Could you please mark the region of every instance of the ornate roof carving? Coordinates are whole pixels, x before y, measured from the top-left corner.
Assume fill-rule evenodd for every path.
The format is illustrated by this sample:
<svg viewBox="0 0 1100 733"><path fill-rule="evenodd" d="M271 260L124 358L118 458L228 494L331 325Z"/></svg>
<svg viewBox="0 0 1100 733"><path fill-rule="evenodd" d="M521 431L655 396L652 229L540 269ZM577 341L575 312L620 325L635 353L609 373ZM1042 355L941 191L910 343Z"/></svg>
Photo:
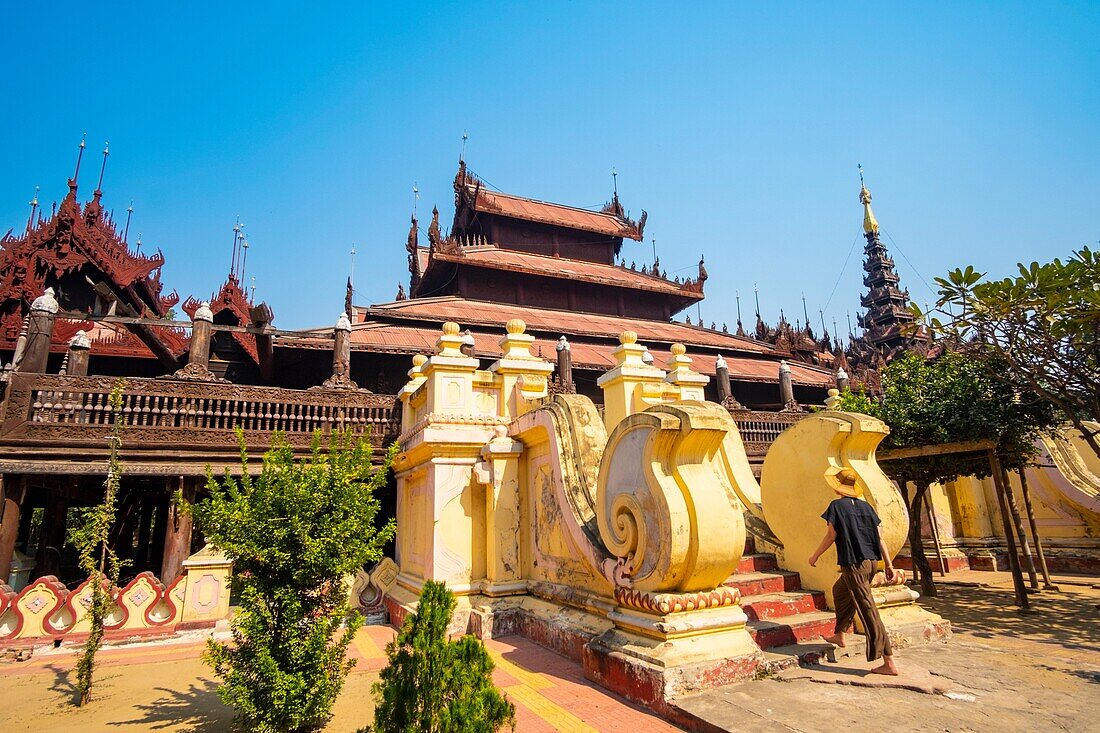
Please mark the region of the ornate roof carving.
<svg viewBox="0 0 1100 733"><path fill-rule="evenodd" d="M209 299L209 307L214 317L214 322L220 324L246 326L251 322L251 303L244 291L240 286L235 275L230 274L218 292ZM250 357L254 362L258 363L258 355L255 336L249 333L234 332L230 332L233 338ZM202 302L190 296L181 308L193 319Z"/></svg>

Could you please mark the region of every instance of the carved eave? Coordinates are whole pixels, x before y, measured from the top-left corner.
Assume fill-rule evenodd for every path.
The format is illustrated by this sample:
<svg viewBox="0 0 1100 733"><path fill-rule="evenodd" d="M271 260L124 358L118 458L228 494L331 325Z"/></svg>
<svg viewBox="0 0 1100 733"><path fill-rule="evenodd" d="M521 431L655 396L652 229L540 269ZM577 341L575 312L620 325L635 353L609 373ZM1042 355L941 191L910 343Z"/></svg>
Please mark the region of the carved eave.
<svg viewBox="0 0 1100 733"><path fill-rule="evenodd" d="M252 305L244 291L240 286L235 276L231 274L218 292L210 298L209 305L214 317L214 322L219 324L245 326L251 323ZM256 339L253 334L234 331L230 333L233 338L255 363L259 363ZM185 301L181 307L192 319L201 302L192 296Z"/></svg>

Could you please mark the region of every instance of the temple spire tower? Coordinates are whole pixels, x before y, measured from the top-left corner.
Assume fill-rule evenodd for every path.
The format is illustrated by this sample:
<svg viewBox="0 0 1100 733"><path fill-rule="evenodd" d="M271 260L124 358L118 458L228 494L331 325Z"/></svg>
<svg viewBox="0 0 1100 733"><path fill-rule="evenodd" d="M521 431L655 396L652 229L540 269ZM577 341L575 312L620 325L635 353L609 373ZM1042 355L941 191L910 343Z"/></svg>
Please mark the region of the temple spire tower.
<svg viewBox="0 0 1100 733"><path fill-rule="evenodd" d="M928 337L923 331L917 332L911 331L915 318L910 309L909 292L900 288L894 262L880 238L879 225L871 206L872 197L864 182L862 168L860 168L861 187L859 197L864 209L864 220L865 254L863 283L869 290L860 300L865 312L858 317L858 324L864 329L863 340L886 358L901 350L922 346L927 343Z"/></svg>

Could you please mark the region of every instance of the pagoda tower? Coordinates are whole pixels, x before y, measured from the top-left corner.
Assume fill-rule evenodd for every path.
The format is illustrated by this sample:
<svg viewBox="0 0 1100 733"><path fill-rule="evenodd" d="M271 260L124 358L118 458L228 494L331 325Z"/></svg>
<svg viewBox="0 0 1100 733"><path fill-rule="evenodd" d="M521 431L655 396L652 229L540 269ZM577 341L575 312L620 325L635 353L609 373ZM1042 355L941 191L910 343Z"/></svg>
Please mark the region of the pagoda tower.
<svg viewBox="0 0 1100 733"><path fill-rule="evenodd" d="M871 207L871 194L863 183L861 174L860 200L864 208L865 261L863 282L869 291L860 299L865 312L857 318L864 331L861 341L887 360L899 351L922 347L928 343L928 335L922 330L913 331L915 318L910 309L909 292L899 287L899 278L894 268L895 264L880 238L879 226Z"/></svg>

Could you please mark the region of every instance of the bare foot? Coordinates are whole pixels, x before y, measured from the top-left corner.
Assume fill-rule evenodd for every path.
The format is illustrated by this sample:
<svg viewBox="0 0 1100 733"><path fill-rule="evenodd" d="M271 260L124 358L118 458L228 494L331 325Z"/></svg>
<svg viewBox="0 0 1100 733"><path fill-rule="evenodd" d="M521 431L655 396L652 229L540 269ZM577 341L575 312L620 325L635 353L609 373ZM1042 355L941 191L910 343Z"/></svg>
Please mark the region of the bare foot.
<svg viewBox="0 0 1100 733"><path fill-rule="evenodd" d="M843 648L846 646L843 633L836 633L835 635L823 637L826 642L833 644L838 647Z"/></svg>
<svg viewBox="0 0 1100 733"><path fill-rule="evenodd" d="M893 657L884 657L884 661L882 665L871 670L871 673L892 676L896 676L900 674L892 658Z"/></svg>

